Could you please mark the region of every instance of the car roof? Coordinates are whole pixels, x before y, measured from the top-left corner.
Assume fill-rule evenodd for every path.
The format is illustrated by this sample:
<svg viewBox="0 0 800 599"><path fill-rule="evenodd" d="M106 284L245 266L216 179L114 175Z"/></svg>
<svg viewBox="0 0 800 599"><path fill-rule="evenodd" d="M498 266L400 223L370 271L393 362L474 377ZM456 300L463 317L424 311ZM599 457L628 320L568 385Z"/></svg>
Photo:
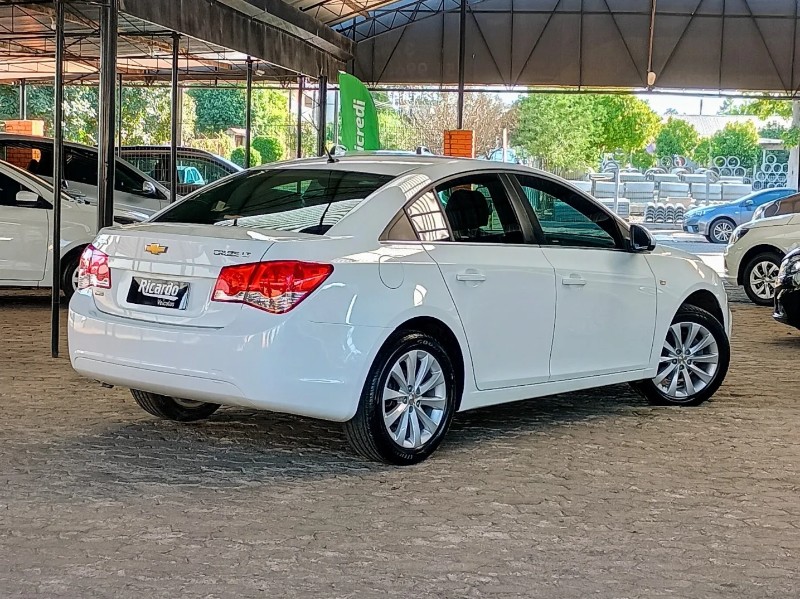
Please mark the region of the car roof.
<svg viewBox="0 0 800 599"><path fill-rule="evenodd" d="M465 171L515 171L525 174L533 174L551 177L555 176L524 166L515 164L429 154L403 153L383 153L379 152L366 152L334 157L335 162L331 162L328 157L318 157L292 160L261 165L253 168L258 169L287 168L326 168L334 171L341 170L386 175L397 177L414 172L422 172L431 167L451 166L454 175Z"/></svg>

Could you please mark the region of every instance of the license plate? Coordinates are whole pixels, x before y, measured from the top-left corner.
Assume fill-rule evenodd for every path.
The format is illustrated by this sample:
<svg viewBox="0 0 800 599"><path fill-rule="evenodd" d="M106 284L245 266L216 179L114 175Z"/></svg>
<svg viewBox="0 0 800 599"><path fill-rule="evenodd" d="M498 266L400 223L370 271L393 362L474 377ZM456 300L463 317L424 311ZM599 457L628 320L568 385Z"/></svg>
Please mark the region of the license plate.
<svg viewBox="0 0 800 599"><path fill-rule="evenodd" d="M134 277L129 290L127 298L128 303L174 309L185 310L188 296L189 283L183 282L141 277Z"/></svg>

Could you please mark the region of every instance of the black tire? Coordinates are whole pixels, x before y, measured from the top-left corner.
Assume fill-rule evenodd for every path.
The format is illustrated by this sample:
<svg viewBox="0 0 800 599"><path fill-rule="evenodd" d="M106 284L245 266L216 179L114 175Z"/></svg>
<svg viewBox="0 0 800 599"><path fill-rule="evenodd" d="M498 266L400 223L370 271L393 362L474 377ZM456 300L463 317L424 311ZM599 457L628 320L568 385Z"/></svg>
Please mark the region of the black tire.
<svg viewBox="0 0 800 599"><path fill-rule="evenodd" d="M724 223L730 226L730 233L731 235L736 226L734 221L728 218L721 217L716 219L709 225L707 239L711 242L717 244L727 244L730 238L730 235L726 238L722 237L715 230L716 227Z"/></svg>
<svg viewBox="0 0 800 599"><path fill-rule="evenodd" d="M355 451L367 459L398 465L410 465L423 461L435 451L446 434L456 408L459 393L455 368L446 348L434 337L426 333L415 331L404 331L390 339L379 352L368 374L356 414L352 419L344 424L346 437ZM391 369L403 355L412 350L424 350L438 361L446 388L443 411L438 428L423 445L415 449L402 447L395 442L384 424L383 403L383 391L388 381Z"/></svg>
<svg viewBox="0 0 800 599"><path fill-rule="evenodd" d="M713 377L703 389L694 394L678 399L669 396L660 389L653 379L635 382L631 385L652 404L661 405L696 406L706 401L717 391L724 380L729 366L730 358L730 346L728 337L722 324L710 313L694 306L682 306L672 320L673 325L679 323L695 323L703 326L710 332L717 346L718 364Z"/></svg>
<svg viewBox="0 0 800 599"><path fill-rule="evenodd" d="M749 299L757 305L764 306L772 306L774 302L774 289L768 298L759 296L754 288L752 287L750 278L753 271L758 265L767 262L774 266L776 276L782 260L782 258L778 253L766 251L758 254L751 259L744 268L742 276L742 282L745 291Z"/></svg>
<svg viewBox="0 0 800 599"><path fill-rule="evenodd" d="M81 253L79 252L74 254L61 264L62 268L61 287L66 303L69 304L70 299L74 294L76 290L73 283L73 275L78 268Z"/></svg>
<svg viewBox="0 0 800 599"><path fill-rule="evenodd" d="M164 419L182 422L190 422L204 419L212 415L220 406L219 404L181 400L177 400L172 397L131 389L131 394L138 405L151 415Z"/></svg>

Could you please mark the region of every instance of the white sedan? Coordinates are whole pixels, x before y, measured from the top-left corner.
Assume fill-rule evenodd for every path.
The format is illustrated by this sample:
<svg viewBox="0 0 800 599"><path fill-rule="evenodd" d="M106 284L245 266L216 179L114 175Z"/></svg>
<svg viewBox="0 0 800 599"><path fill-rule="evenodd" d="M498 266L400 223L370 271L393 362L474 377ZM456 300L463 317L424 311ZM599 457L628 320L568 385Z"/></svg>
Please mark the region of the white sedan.
<svg viewBox="0 0 800 599"><path fill-rule="evenodd" d="M42 179L6 162L0 161L0 287L49 287L52 280L52 236L53 190L51 184ZM61 286L68 299L77 287L77 272L80 255L86 246L94 239L97 229L97 208L75 199L65 193L63 197L60 247L61 257ZM126 218L124 214L118 214L118 220L143 220L137 217Z"/></svg>
<svg viewBox="0 0 800 599"><path fill-rule="evenodd" d="M629 381L655 404L697 405L710 397L722 383L729 364L730 313L720 277L697 258L673 249L656 248L646 229L623 222L596 201L556 177L520 166L428 156L357 155L335 159L312 159L247 170L209 186L156 215L149 223L104 229L81 259L79 288L70 305L69 342L72 365L79 373L108 384L128 387L141 408L156 416L182 421L206 418L223 403L341 421L354 448L369 458L402 465L422 461L440 444L456 411Z"/></svg>

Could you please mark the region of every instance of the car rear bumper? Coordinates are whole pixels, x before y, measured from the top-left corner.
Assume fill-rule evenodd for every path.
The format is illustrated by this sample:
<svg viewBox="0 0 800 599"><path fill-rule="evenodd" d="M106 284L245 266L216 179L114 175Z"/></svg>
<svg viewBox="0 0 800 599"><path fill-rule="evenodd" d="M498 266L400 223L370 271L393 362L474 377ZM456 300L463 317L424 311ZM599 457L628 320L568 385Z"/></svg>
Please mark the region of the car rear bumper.
<svg viewBox="0 0 800 599"><path fill-rule="evenodd" d="M347 421L355 414L366 376L375 354L386 335L386 329L302 321L292 316L278 319L264 313L264 321L277 323L259 330L245 329L240 320L222 329L214 329L155 324L109 315L98 311L90 295L76 294L69 306L69 350L73 368L82 375L105 383L188 399L283 412L335 421Z"/></svg>

